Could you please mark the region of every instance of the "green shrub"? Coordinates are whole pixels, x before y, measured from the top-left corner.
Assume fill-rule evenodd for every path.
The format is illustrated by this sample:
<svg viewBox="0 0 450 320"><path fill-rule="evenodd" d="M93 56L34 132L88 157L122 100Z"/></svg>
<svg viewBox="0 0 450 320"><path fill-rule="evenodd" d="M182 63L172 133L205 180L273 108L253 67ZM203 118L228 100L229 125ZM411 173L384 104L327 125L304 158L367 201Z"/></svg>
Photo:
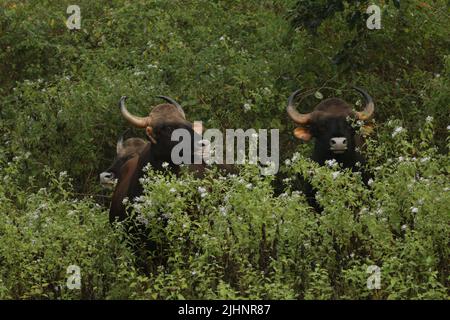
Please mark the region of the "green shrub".
<svg viewBox="0 0 450 320"><path fill-rule="evenodd" d="M322 20L314 35L303 29L308 24L290 24L299 4L313 11L300 14L302 18L320 17L325 1L229 0L133 1L96 2L81 0L82 30L70 31L64 26L68 1L4 1L0 6L0 298L53 299L158 299L197 298L226 299L448 299L449 276L448 109L450 103L447 11L447 2L440 0L423 7L421 1L402 1L399 9L389 0L382 7L382 30L356 32L347 18L360 17L365 10L364 4L347 6ZM145 260L150 272L144 273L135 261L139 257L127 246L128 236L120 226L110 227L106 211L110 194L100 190L97 176L113 161L116 138L128 127L116 108L120 95L128 95L130 111L144 116L152 105L159 103L156 94L170 95L182 103L190 120L202 120L207 128L280 128L281 160L289 159L281 168L287 176L302 175L313 184L324 214L314 213L291 180L282 196L274 196L270 177L261 178L257 169L247 164L239 175L220 178L213 171L200 181L186 173L180 178L149 171L144 194L134 206L141 223L148 224L147 236L159 245ZM305 89L300 109L308 111L324 97L338 96L358 105L360 100L348 85L362 85L374 97L376 109L374 134L361 149L368 157L367 169L374 176L366 188L358 174L342 170L330 162L323 168L307 159L312 146L293 139L285 111L286 97L297 88ZM66 285L68 265L81 267L82 290L69 290ZM381 289L368 289L369 266L380 267ZM138 130L129 135L144 136Z"/></svg>

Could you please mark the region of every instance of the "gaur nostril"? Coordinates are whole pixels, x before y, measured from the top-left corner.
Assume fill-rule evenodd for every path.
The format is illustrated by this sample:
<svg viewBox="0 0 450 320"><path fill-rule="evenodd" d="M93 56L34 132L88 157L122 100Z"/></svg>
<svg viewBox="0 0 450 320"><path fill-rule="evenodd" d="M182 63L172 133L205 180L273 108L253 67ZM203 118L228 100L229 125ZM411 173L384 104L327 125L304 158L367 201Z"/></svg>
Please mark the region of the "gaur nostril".
<svg viewBox="0 0 450 320"><path fill-rule="evenodd" d="M336 143L337 142L333 139L331 139L330 142L331 145L335 145Z"/></svg>
<svg viewBox="0 0 450 320"><path fill-rule="evenodd" d="M342 142L345 146L347 144L347 140L345 139L344 138Z"/></svg>

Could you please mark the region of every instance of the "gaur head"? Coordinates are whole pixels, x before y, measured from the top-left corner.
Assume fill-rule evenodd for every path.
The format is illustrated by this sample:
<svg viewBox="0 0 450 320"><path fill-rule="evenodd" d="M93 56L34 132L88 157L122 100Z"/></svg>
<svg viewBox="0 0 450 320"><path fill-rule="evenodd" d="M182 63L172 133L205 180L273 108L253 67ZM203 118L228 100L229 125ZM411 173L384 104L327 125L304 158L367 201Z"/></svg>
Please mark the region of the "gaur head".
<svg viewBox="0 0 450 320"><path fill-rule="evenodd" d="M158 160L171 163L171 152L173 147L179 143L179 141L172 141L172 133L178 129L186 129L190 135L192 145L194 142L194 134L201 134L203 129L201 125L195 125L186 120L185 114L181 105L171 98L164 96L156 96L168 102L165 104L160 104L152 108L147 117L141 117L133 115L128 111L125 105L125 100L128 98L124 96L119 100L119 107L123 117L131 124L138 128L144 128L147 136L152 144L152 153Z"/></svg>
<svg viewBox="0 0 450 320"><path fill-rule="evenodd" d="M315 157L324 160L333 158L338 159L355 152L356 137L356 133L350 120L352 119L365 121L372 118L374 111L374 102L370 95L361 88L352 87L363 96L365 103L363 111L359 112L354 110L348 103L338 98L330 98L323 101L316 106L312 112L308 113L302 113L298 112L295 106L294 101L300 90L293 92L288 100L287 112L289 116L298 126L293 132L295 137L304 141L308 141L315 137L315 146L314 151Z"/></svg>
<svg viewBox="0 0 450 320"><path fill-rule="evenodd" d="M114 187L117 181L120 177L121 171L121 167L130 159L139 155L147 144L148 142L142 139L138 138L130 138L123 142L124 133L119 139L116 146L116 157L114 161L110 167L106 170L100 174L100 183L104 188L111 189Z"/></svg>

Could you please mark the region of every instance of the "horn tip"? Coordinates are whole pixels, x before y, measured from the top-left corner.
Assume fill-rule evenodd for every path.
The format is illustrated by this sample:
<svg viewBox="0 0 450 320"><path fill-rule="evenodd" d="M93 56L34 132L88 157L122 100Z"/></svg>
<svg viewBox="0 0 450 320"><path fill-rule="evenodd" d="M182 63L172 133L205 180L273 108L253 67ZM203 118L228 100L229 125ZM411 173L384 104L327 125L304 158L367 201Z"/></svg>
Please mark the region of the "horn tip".
<svg viewBox="0 0 450 320"><path fill-rule="evenodd" d="M125 96L122 96L119 101L119 107L121 107L121 104L129 97Z"/></svg>

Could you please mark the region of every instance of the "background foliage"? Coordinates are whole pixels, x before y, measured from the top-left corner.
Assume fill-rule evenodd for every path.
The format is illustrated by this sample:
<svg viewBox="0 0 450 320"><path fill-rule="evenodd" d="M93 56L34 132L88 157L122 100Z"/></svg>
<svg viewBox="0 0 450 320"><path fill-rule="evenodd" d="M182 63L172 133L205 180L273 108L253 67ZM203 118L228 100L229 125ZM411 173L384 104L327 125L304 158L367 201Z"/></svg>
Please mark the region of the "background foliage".
<svg viewBox="0 0 450 320"><path fill-rule="evenodd" d="M382 30L364 29L367 1L283 1L271 0L97 1L77 0L82 16L82 29L70 31L65 27L66 7L74 1L4 1L0 1L0 226L0 298L323 298L391 298L448 298L448 217L448 134L450 98L449 17L448 1L372 1L382 7ZM320 216L309 209L302 195L288 189L281 197L274 197L269 179L261 180L250 166L239 177L198 181L187 175L183 180L151 174L140 209L153 238L166 240L161 253L169 258L164 267L149 259L155 272L146 275L136 268L122 231L109 226L107 219L108 193L99 189L97 175L113 161L116 138L128 127L117 111L118 97L128 94L130 110L144 116L160 94L170 95L182 103L190 120L202 120L208 128L280 128L283 160L289 158L282 171L310 175L326 211ZM369 190L361 185L358 176L329 167L318 168L307 160L310 146L299 143L291 135L293 126L285 114L286 97L297 88L305 89L302 110L310 110L322 97L339 96L357 105L359 97L348 88L353 83L366 88L376 101L376 129L366 148L375 177ZM76 263L82 268L83 290L65 290L66 266ZM382 269L382 289L368 291L366 268L374 263ZM163 229L157 213L166 213L171 223ZM143 136L137 129L132 135Z"/></svg>

